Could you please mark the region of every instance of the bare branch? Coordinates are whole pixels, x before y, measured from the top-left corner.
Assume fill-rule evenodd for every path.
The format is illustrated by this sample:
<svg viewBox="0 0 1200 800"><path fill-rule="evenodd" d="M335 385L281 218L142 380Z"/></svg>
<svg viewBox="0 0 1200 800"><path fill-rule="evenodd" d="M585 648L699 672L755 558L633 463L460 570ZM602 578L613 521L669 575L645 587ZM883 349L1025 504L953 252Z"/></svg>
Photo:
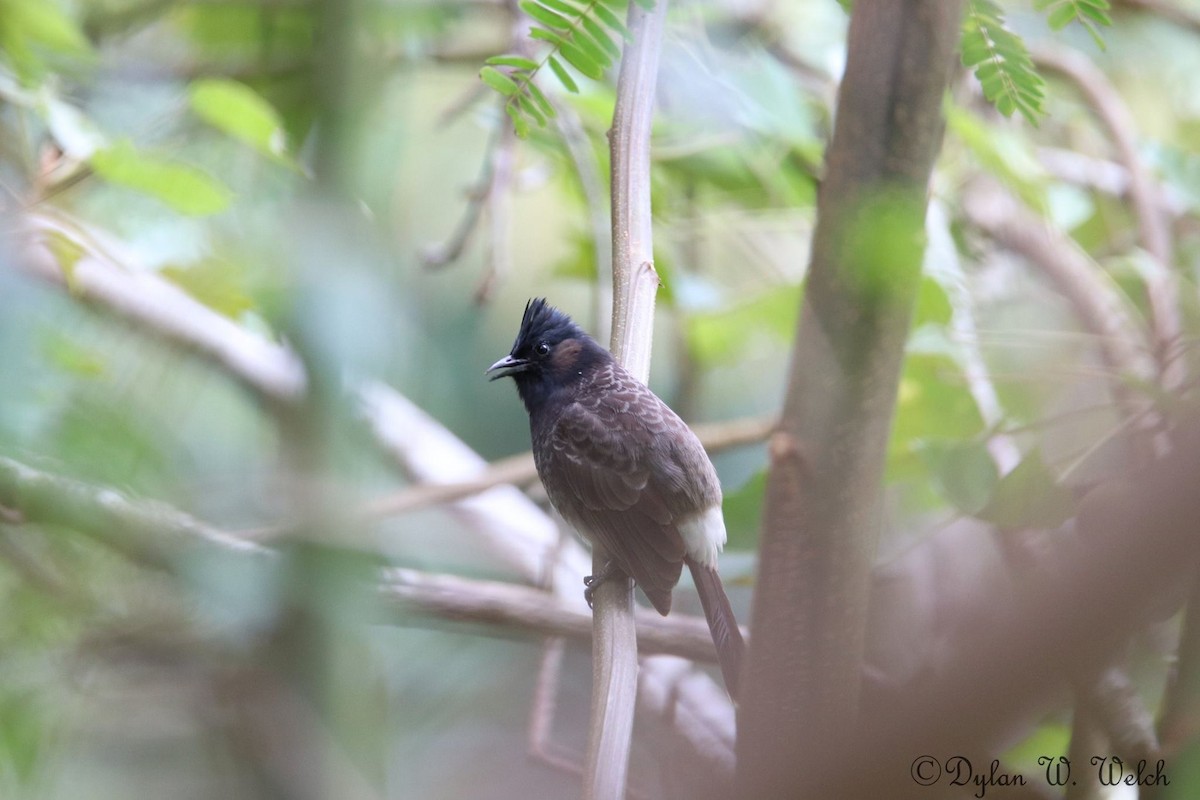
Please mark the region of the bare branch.
<svg viewBox="0 0 1200 800"><path fill-rule="evenodd" d="M492 463L478 478L451 483L422 483L383 496L369 503L363 510L364 517L376 518L400 514L464 498L503 484L525 486L536 481L537 475L531 452L525 452ZM694 430L707 451L711 453L764 441L777 424L775 417L753 417L735 420L696 425Z"/></svg>
<svg viewBox="0 0 1200 800"><path fill-rule="evenodd" d="M569 604L538 589L514 584L426 573L407 569L390 569L385 571L380 590L398 612L407 618L413 614L426 616L432 621L447 620L490 624L498 635L520 632L588 641L592 635L591 614L577 605ZM639 606L635 611L638 650L641 655L667 654L705 663L714 663L717 656L704 618L675 614L665 618Z"/></svg>
<svg viewBox="0 0 1200 800"><path fill-rule="evenodd" d="M611 215L595 154L590 145L579 116L569 104L552 99L557 115L557 124L578 178L588 212L589 226L594 248L597 273L595 284L595 318L592 332L597 341L608 341L611 335L612 307L613 297Z"/></svg>
<svg viewBox="0 0 1200 800"><path fill-rule="evenodd" d="M498 173L496 165L511 163L502 152L507 135L502 132L508 126L503 117L498 117L492 134L488 141L479 177L476 182L466 193L466 204L455 229L444 242L427 245L420 254L423 264L430 269L441 268L458 260L477 228L484 209L493 197Z"/></svg>
<svg viewBox="0 0 1200 800"><path fill-rule="evenodd" d="M963 209L969 220L1004 246L1019 253L1042 270L1071 304L1084 327L1098 338L1102 359L1114 375L1142 381L1154 381L1156 373L1155 364L1148 354L1141 329L1121 294L1106 278L1103 272L1073 240L1023 205L1012 194L991 181L980 181L968 189L963 198ZM1143 405L1118 378L1112 389L1127 414L1136 413Z"/></svg>
<svg viewBox="0 0 1200 800"><path fill-rule="evenodd" d="M650 140L661 43L668 1L657 0L650 12L631 2L626 22L632 38L623 52L610 137L611 144L613 271L613 321L610 351L625 368L643 381L648 380L656 290L660 281L653 267L652 224L650 197ZM584 800L618 800L625 795L637 689L637 646L633 615L632 580L627 576L620 580L608 579L594 595L593 636L593 686L583 790ZM609 556L602 547L593 546L593 575L608 569Z"/></svg>
<svg viewBox="0 0 1200 800"><path fill-rule="evenodd" d="M1035 154L1039 163L1050 175L1059 180L1077 185L1096 192L1124 198L1129 196L1130 184L1129 173L1122 165L1112 161L1061 148L1038 147ZM1188 210L1187 200L1172 188L1158 184L1161 195L1156 199L1163 211L1173 217L1183 216Z"/></svg>
<svg viewBox="0 0 1200 800"><path fill-rule="evenodd" d="M68 218L47 212L26 215L25 241L16 261L19 267L37 277L70 290L74 296L152 332L160 338L191 351L212 362L270 404L291 404L306 391L306 378L300 362L290 350L249 331L192 299L181 289L151 272L129 268L130 260L119 254L119 245L104 240L101 235ZM54 254L54 245L65 242L81 250L68 274Z"/></svg>
<svg viewBox="0 0 1200 800"><path fill-rule="evenodd" d="M59 524L98 536L140 562L164 565L172 553L186 548L207 545L246 555L267 556L271 551L211 526L166 504L134 500L113 489L100 488L38 470L11 459L0 457L0 504L20 512L25 521Z"/></svg>
<svg viewBox="0 0 1200 800"><path fill-rule="evenodd" d="M1143 703L1136 687L1127 673L1117 666L1108 666L1081 685L1079 702L1093 711L1096 721L1114 752L1122 758L1134 763L1141 759L1153 760L1159 756L1159 746L1152 716Z"/></svg>
<svg viewBox="0 0 1200 800"><path fill-rule="evenodd" d="M1161 17L1195 33L1200 35L1200 15L1194 11L1169 0L1114 0L1114 5L1141 10Z"/></svg>
<svg viewBox="0 0 1200 800"><path fill-rule="evenodd" d="M1127 105L1099 67L1086 57L1059 45L1052 49L1037 49L1032 56L1041 68L1059 73L1074 83L1107 129L1116 149L1118 161L1126 168L1129 180L1129 193L1137 223L1139 241L1153 261L1153 268L1146 271L1145 280L1155 338L1155 350L1163 386L1168 389L1178 387L1185 379L1184 360L1167 358L1181 335L1178 281L1173 269L1173 247L1169 220L1159 201L1162 192L1138 152L1136 123Z"/></svg>

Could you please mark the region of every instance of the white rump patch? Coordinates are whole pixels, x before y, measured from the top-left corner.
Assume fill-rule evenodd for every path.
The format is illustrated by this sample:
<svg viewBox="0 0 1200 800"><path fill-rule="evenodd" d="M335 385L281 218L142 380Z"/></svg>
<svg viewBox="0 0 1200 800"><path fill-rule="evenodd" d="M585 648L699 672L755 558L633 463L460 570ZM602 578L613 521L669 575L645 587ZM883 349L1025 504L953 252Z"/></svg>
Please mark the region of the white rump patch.
<svg viewBox="0 0 1200 800"><path fill-rule="evenodd" d="M717 566L718 554L722 551L727 540L727 535L721 507L718 505L692 516L679 520L678 529L684 540L687 555L703 566L714 570Z"/></svg>

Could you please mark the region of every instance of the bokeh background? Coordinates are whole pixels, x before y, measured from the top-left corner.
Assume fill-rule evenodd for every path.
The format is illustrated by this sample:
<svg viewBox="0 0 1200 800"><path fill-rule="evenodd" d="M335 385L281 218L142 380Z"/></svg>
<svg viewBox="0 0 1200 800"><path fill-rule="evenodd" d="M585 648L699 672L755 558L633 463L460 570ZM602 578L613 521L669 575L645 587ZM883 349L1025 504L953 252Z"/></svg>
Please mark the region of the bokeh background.
<svg viewBox="0 0 1200 800"><path fill-rule="evenodd" d="M539 79L559 117L520 140L477 73L488 56L533 48L516 5L495 0L5 0L0 1L0 452L6 501L0 501L0 796L7 798L252 797L504 798L574 796L587 716L589 649L575 642L564 651L551 736L568 766L528 755L542 640L502 625L445 621L386 602L375 584L381 567L525 583L531 578L481 544L478 520L437 502L395 513L360 513L426 478L380 434L360 387L375 380L408 400L488 462L528 449L528 424L511 385L484 381L483 368L507 352L527 297L546 296L602 338L606 327L608 140L615 70L571 95L548 75ZM1134 421L1113 395L1114 383L1155 379L1163 363L1179 364L1178 397L1194 387L1200 148L1198 5L1175 0L1180 16L1117 1L1098 41L1079 23L1055 31L1029 2L1001 3L1007 25L1026 40L1048 85L1038 124L999 113L964 69L946 100L947 136L931 190L926 264L889 451L884 561L945 526L972 519L1009 528L1057 526L1071 517L1075 492L1126 463ZM846 10L837 2L673 2L663 53L653 159L656 265L661 275L651 386L691 423L762 422L779 412L802 289L818 184L845 52ZM1025 220L1060 232L1116 303L1143 376L1115 375L1095 331L1042 266L977 214L981 186L1019 204ZM759 441L716 451L732 541L722 567L741 618L748 621L767 453ZM1130 166L1088 92L1053 64L1065 54L1085 60L1125 112L1170 245L1166 263L1145 238L1129 194ZM679 784L657 766L670 749L652 717L639 720L632 779L642 797L678 796ZM1132 674L1148 705L1157 702L1176 635L1173 617L1138 639ZM1065 752L1070 717L1056 711L1013 735L1014 753ZM273 556L193 543L177 515L274 550ZM1150 295L1167 273L1178 325L1163 341ZM676 608L699 612L689 595Z"/></svg>

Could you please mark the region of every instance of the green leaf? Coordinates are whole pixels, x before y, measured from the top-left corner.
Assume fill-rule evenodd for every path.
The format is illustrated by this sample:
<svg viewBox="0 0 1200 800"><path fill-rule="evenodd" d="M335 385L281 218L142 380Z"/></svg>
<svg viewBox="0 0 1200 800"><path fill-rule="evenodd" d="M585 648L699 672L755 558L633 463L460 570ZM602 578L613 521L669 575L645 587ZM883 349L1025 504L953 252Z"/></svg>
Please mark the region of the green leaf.
<svg viewBox="0 0 1200 800"><path fill-rule="evenodd" d="M1038 727L1023 741L1015 745L1002 756L1002 763L1016 766L1018 770L1027 766L1037 765L1039 757L1056 759L1067 755L1071 737L1071 727L1061 722L1045 722Z"/></svg>
<svg viewBox="0 0 1200 800"><path fill-rule="evenodd" d="M25 85L31 85L50 68L47 56L75 58L92 56L92 49L86 37L74 19L63 11L59 4L45 0L0 0L0 47Z"/></svg>
<svg viewBox="0 0 1200 800"><path fill-rule="evenodd" d="M211 309L231 319L240 319L244 313L253 310L256 305L246 285L244 272L231 262L213 259L184 266L168 266L159 270L159 274L186 291L189 295Z"/></svg>
<svg viewBox="0 0 1200 800"><path fill-rule="evenodd" d="M569 19L578 17L585 13L587 9L582 9L562 0L535 0L550 9L557 11L564 15Z"/></svg>
<svg viewBox="0 0 1200 800"><path fill-rule="evenodd" d="M139 151L126 139L93 153L89 161L96 174L110 182L154 196L178 212L193 216L204 216L224 210L231 203L232 193L222 183L194 167L153 157Z"/></svg>
<svg viewBox="0 0 1200 800"><path fill-rule="evenodd" d="M108 369L108 362L102 354L72 337L52 329L48 334L42 344L43 351L50 363L64 372L81 378L92 379L104 375Z"/></svg>
<svg viewBox="0 0 1200 800"><path fill-rule="evenodd" d="M585 51L571 41L563 40L560 46L560 52L567 61L584 75L595 80L602 80L604 68Z"/></svg>
<svg viewBox="0 0 1200 800"><path fill-rule="evenodd" d="M999 477L994 461L984 442L980 441L950 442L940 440L924 442L918 449L919 455L929 468L939 491L950 504L965 514L974 515L987 504Z"/></svg>
<svg viewBox="0 0 1200 800"><path fill-rule="evenodd" d="M1108 0L1035 0L1034 7L1040 11L1048 11L1047 24L1054 30L1061 30L1076 20L1088 31L1100 50L1106 49L1106 45L1096 25L1111 27L1111 18L1107 12L1111 9Z"/></svg>
<svg viewBox="0 0 1200 800"><path fill-rule="evenodd" d="M989 126L982 118L948 100L943 106L948 131L956 135L972 154L981 167L1012 189L1030 206L1044 213L1047 208L1047 178L1044 170L1034 153L1027 137L1019 136L1010 131Z"/></svg>
<svg viewBox="0 0 1200 800"><path fill-rule="evenodd" d="M538 86L530 81L526 86L529 95L537 106L548 119L556 117L557 113L555 109Z"/></svg>
<svg viewBox="0 0 1200 800"><path fill-rule="evenodd" d="M578 46L587 55L589 59L597 64L602 74L612 63L612 58L607 51L583 32L577 30L568 42Z"/></svg>
<svg viewBox="0 0 1200 800"><path fill-rule="evenodd" d="M484 62L488 65L499 66L506 66L531 72L535 71L538 67L537 62L524 57L513 55L503 55L489 58Z"/></svg>
<svg viewBox="0 0 1200 800"><path fill-rule="evenodd" d="M530 33L531 38L549 42L560 48L568 41L563 36L553 31L535 26L531 28Z"/></svg>
<svg viewBox="0 0 1200 800"><path fill-rule="evenodd" d="M85 248L78 242L60 231L48 230L46 236L46 244L57 263L63 274L65 284L69 292L76 294L80 291L74 277L75 273L75 268L86 252Z"/></svg>
<svg viewBox="0 0 1200 800"><path fill-rule="evenodd" d="M1075 10L1069 5L1062 5L1050 12L1047 18L1047 22L1053 30L1061 30L1075 18Z"/></svg>
<svg viewBox="0 0 1200 800"><path fill-rule="evenodd" d="M522 94L514 96L513 100L518 106L522 113L530 117L536 121L539 126L544 126L547 120L546 116L533 101L529 99L528 95Z"/></svg>
<svg viewBox="0 0 1200 800"><path fill-rule="evenodd" d="M722 505L722 512L727 528L728 548L748 550L755 548L758 542L766 484L766 471L762 470L753 475L744 485L735 491L725 494Z"/></svg>
<svg viewBox="0 0 1200 800"><path fill-rule="evenodd" d="M688 318L687 335L689 348L696 359L703 365L732 362L738 359L764 335L785 343L794 330L795 321L799 312L801 290L799 286L783 286L765 292L748 302L720 311L690 314Z"/></svg>
<svg viewBox="0 0 1200 800"><path fill-rule="evenodd" d="M581 22L584 29L596 43L614 59L620 58L621 54L621 50L609 37L607 33L599 24L589 17L583 17Z"/></svg>
<svg viewBox="0 0 1200 800"><path fill-rule="evenodd" d="M911 353L906 358L899 386L891 447L902 451L919 449L922 441L942 439L968 439L983 433L984 423L974 399L968 390L960 366L946 356Z"/></svg>
<svg viewBox="0 0 1200 800"><path fill-rule="evenodd" d="M505 111L513 123L516 135L521 139L526 139L530 132L529 123L527 119L516 105L510 101L505 104Z"/></svg>
<svg viewBox="0 0 1200 800"><path fill-rule="evenodd" d="M598 19L612 30L618 34L626 41L632 41L632 36L625 25L615 13L601 3L597 2L593 7L593 12Z"/></svg>
<svg viewBox="0 0 1200 800"><path fill-rule="evenodd" d="M643 9L647 11L652 11L655 6L655 0L635 0L636 4Z"/></svg>
<svg viewBox="0 0 1200 800"><path fill-rule="evenodd" d="M479 73L481 80L488 86L506 97L511 97L517 94L519 90L518 85L510 78L493 67L489 66L485 66Z"/></svg>
<svg viewBox="0 0 1200 800"><path fill-rule="evenodd" d="M248 144L263 154L278 160L291 161L286 156L286 136L281 117L272 105L250 87L237 81L222 79L201 79L193 82L189 89L190 103L194 112L208 123L232 137Z"/></svg>
<svg viewBox="0 0 1200 800"><path fill-rule="evenodd" d="M578 93L579 91L577 84L560 62L553 56L548 59L549 66L565 89L572 93Z"/></svg>
<svg viewBox="0 0 1200 800"><path fill-rule="evenodd" d="M1020 464L998 482L988 502L976 516L1003 529L1039 528L1046 529L1057 527L1075 514L1075 498L1072 490L1059 484L1057 479L1044 463L1040 451L1035 450L1025 457Z"/></svg>
<svg viewBox="0 0 1200 800"><path fill-rule="evenodd" d="M962 59L965 66L974 70L987 99L1007 117L1018 111L1035 126L1042 111L1044 81L1036 71L1023 40L1005 27L1002 10L992 0L969 0L964 20L961 45Z"/></svg>
<svg viewBox="0 0 1200 800"><path fill-rule="evenodd" d="M953 308L945 290L937 281L925 275L921 282L914 313L913 328L926 324L944 326L950 323L953 313Z"/></svg>
<svg viewBox="0 0 1200 800"><path fill-rule="evenodd" d="M532 18L553 29L569 31L574 27L573 23L560 15L531 0L521 0L519 6Z"/></svg>

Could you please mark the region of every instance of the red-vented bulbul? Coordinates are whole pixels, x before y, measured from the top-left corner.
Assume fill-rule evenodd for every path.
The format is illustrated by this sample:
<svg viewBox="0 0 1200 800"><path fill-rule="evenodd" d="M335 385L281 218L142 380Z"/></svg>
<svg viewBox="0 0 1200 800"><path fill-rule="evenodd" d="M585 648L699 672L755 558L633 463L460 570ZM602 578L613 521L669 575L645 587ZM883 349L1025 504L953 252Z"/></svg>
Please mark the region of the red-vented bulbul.
<svg viewBox="0 0 1200 800"><path fill-rule="evenodd" d="M670 611L672 591L686 562L691 572L715 643L727 690L735 696L744 644L717 570L717 558L727 539L721 508L722 494L713 465L695 434L669 407L563 313L537 298L528 303L512 351L486 371L494 379L512 376L529 415L535 464L550 500L564 519L587 537L601 544L612 557L611 566L632 577L661 615ZM609 573L586 578L588 603L592 590Z"/></svg>

